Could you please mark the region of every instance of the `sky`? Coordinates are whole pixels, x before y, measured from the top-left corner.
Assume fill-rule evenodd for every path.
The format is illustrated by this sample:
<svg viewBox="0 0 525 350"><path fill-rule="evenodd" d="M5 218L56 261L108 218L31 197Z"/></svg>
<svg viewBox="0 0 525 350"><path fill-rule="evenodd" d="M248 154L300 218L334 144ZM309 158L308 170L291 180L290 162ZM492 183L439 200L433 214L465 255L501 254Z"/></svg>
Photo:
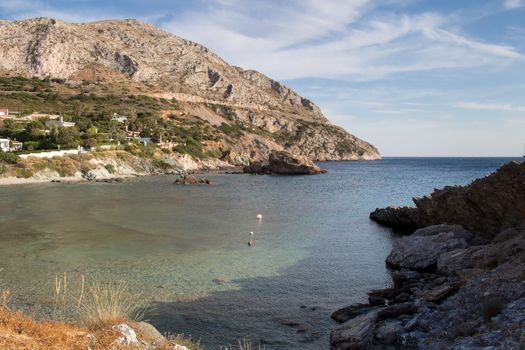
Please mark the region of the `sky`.
<svg viewBox="0 0 525 350"><path fill-rule="evenodd" d="M376 145L384 156L520 156L525 148L525 0L197 0L115 0L0 0L0 19L21 19L40 16L51 17L74 22L82 22L118 18L138 18L177 35L204 45L232 64L247 69L254 69L284 83L320 106L327 118L359 137Z"/></svg>

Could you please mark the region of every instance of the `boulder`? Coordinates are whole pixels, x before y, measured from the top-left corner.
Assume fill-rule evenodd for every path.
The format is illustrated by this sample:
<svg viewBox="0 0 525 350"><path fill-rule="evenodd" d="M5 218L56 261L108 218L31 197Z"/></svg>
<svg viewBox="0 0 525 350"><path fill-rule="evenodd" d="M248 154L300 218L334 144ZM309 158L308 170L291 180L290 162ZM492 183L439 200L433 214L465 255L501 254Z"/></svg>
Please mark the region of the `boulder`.
<svg viewBox="0 0 525 350"><path fill-rule="evenodd" d="M400 334L403 329L402 323L396 320L394 321L389 321L384 323L377 327L375 334L376 339L382 344L387 345L397 344L400 337Z"/></svg>
<svg viewBox="0 0 525 350"><path fill-rule="evenodd" d="M440 302L443 300L456 290L453 286L446 284L445 285L439 286L423 293L422 298L427 301L432 302Z"/></svg>
<svg viewBox="0 0 525 350"><path fill-rule="evenodd" d="M119 332L120 332L121 335L116 341L118 344L129 345L137 344L138 342L137 337L135 332L131 327L126 324L119 324L114 326L111 328Z"/></svg>
<svg viewBox="0 0 525 350"><path fill-rule="evenodd" d="M458 249L466 248L468 246L467 239L472 235L460 226L456 225L436 225L417 230L413 235L399 238L394 242L392 250L386 259L386 263L390 266L399 269L403 268L415 270L425 270L435 268L438 257L442 254Z"/></svg>
<svg viewBox="0 0 525 350"><path fill-rule="evenodd" d="M152 325L146 322L139 322L135 324L134 323L133 327L138 335L142 338L152 342L157 345L160 345L166 343L166 338Z"/></svg>
<svg viewBox="0 0 525 350"><path fill-rule="evenodd" d="M343 308L336 311L332 313L331 318L339 323L343 323L361 314L369 312L373 308L369 304L357 303Z"/></svg>
<svg viewBox="0 0 525 350"><path fill-rule="evenodd" d="M372 311L358 316L344 323L333 330L330 335L330 350L363 350L368 349L371 347L374 335L374 331L376 323L377 315L377 311Z"/></svg>
<svg viewBox="0 0 525 350"><path fill-rule="evenodd" d="M418 307L411 303L399 303L401 304L396 304L386 307L377 312L378 319L384 319L395 318L402 315L412 315L418 311Z"/></svg>
<svg viewBox="0 0 525 350"><path fill-rule="evenodd" d="M265 174L265 168L264 164L260 161L252 161L254 162L250 162L250 164L243 167L243 171L244 173L253 174Z"/></svg>
<svg viewBox="0 0 525 350"><path fill-rule="evenodd" d="M280 152L272 152L269 156L269 163L267 167L268 171L273 174L284 175L304 175L319 174L324 172L320 168L309 159L303 156L293 155L287 152L282 151Z"/></svg>

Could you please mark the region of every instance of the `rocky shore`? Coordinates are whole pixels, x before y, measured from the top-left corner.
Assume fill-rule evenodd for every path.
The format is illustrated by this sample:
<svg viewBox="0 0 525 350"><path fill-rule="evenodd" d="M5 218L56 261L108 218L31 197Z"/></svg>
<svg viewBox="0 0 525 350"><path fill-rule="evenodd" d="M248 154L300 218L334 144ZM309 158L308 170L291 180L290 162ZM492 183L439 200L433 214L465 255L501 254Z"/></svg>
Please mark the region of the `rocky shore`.
<svg viewBox="0 0 525 350"><path fill-rule="evenodd" d="M392 288L369 291L367 303L350 305L333 313L332 318L341 324L331 332L331 349L525 349L525 163L512 162L503 166L494 173L467 186L457 186L436 190L429 196L414 199L415 207L375 209L370 218L387 226L418 229L411 234L399 237L385 261L392 270Z"/></svg>

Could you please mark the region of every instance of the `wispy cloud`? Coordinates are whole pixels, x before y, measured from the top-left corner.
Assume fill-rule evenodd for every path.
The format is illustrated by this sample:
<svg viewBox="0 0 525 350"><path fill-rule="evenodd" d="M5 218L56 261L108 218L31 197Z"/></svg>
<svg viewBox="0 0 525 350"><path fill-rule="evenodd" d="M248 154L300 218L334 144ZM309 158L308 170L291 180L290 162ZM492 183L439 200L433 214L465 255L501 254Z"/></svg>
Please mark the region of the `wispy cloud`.
<svg viewBox="0 0 525 350"><path fill-rule="evenodd" d="M468 102L460 102L456 104L456 107L464 109L475 110L497 111L500 112L525 112L525 106L518 106L507 103L490 103Z"/></svg>
<svg viewBox="0 0 525 350"><path fill-rule="evenodd" d="M504 7L507 9L513 9L518 8L524 6L524 1L522 0L504 0Z"/></svg>
<svg viewBox="0 0 525 350"><path fill-rule="evenodd" d="M513 61L525 59L525 55L512 46L495 43L488 43L462 34L458 29L458 23L445 15L429 12L414 14L400 14L396 12L375 11L379 2L367 0L347 2L343 5L338 1L325 1L321 3L312 1L267 2L253 1L249 9L235 5L215 3L206 10L195 13L188 13L162 25L166 30L202 43L237 65L256 69L280 79L294 79L308 77L360 80L381 79L397 73L425 71L445 69L474 68L483 66L498 67Z"/></svg>

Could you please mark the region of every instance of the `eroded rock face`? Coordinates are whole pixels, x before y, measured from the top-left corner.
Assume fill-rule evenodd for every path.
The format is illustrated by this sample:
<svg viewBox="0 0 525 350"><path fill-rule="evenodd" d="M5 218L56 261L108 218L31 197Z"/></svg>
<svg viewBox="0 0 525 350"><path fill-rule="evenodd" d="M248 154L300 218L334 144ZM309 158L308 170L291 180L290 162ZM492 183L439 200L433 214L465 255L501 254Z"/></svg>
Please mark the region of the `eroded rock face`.
<svg viewBox="0 0 525 350"><path fill-rule="evenodd" d="M384 225L393 226L423 227L443 223L460 225L471 231L479 234L486 238L492 238L504 230L511 228L524 228L525 198L525 162L511 162L502 166L494 173L484 178L479 179L466 186L450 186L439 190L435 190L431 195L420 198L414 198L415 207L390 207L376 210L370 214L370 218Z"/></svg>

